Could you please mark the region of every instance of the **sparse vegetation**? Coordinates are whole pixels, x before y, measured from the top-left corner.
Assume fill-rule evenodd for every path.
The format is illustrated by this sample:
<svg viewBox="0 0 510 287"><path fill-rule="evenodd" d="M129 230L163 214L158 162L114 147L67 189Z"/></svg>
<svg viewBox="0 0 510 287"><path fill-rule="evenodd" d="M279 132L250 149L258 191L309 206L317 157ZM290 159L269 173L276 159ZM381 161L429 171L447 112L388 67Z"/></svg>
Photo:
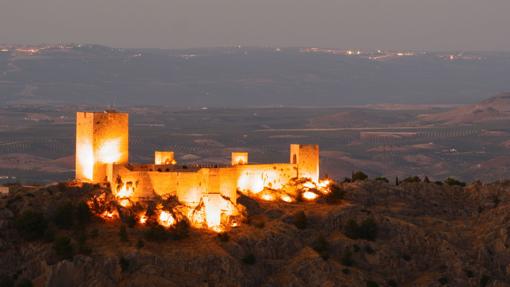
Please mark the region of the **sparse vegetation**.
<svg viewBox="0 0 510 287"><path fill-rule="evenodd" d="M0 286L5 287L14 287L15 282L14 281L11 277L5 274L0 274Z"/></svg>
<svg viewBox="0 0 510 287"><path fill-rule="evenodd" d="M126 227L125 225L121 225L120 227L119 234L120 240L123 242L128 242L129 240Z"/></svg>
<svg viewBox="0 0 510 287"><path fill-rule="evenodd" d="M141 239L139 239L136 244L136 248L139 249L143 248L145 245L144 241Z"/></svg>
<svg viewBox="0 0 510 287"><path fill-rule="evenodd" d="M377 181L381 181L387 183L389 183L389 181L386 177L382 176L379 176L374 179Z"/></svg>
<svg viewBox="0 0 510 287"><path fill-rule="evenodd" d="M376 282L372 281L367 281L366 283L366 287L379 287L379 286Z"/></svg>
<svg viewBox="0 0 510 287"><path fill-rule="evenodd" d="M361 171L357 171L352 173L352 180L353 182L358 181L363 181L367 179L368 179L368 175L367 175Z"/></svg>
<svg viewBox="0 0 510 287"><path fill-rule="evenodd" d="M398 285L396 281L392 279L391 279L387 281L387 285L390 287L397 287Z"/></svg>
<svg viewBox="0 0 510 287"><path fill-rule="evenodd" d="M44 215L40 212L33 211L29 210L21 214L16 220L15 225L17 230L24 239L31 241L43 238L45 234L48 227L48 223Z"/></svg>
<svg viewBox="0 0 510 287"><path fill-rule="evenodd" d="M89 207L85 202L82 201L77 204L76 209L75 216L77 225L81 227L85 226L85 225L89 224L92 218L92 214Z"/></svg>
<svg viewBox="0 0 510 287"><path fill-rule="evenodd" d="M169 232L162 226L161 226L157 224L153 224L148 227L144 234L146 239L150 241L162 241L167 240L170 236Z"/></svg>
<svg viewBox="0 0 510 287"><path fill-rule="evenodd" d="M466 185L466 183L460 181L454 178L450 177L449 177L443 182L446 184L450 186L458 186L465 187Z"/></svg>
<svg viewBox="0 0 510 287"><path fill-rule="evenodd" d="M61 236L54 239L53 248L57 256L62 260L67 259L71 259L74 255L74 248L72 244L71 238L70 238L66 236Z"/></svg>
<svg viewBox="0 0 510 287"><path fill-rule="evenodd" d="M260 228L264 228L265 226L265 220L263 216L259 215L254 215L249 217L249 224L255 227Z"/></svg>
<svg viewBox="0 0 510 287"><path fill-rule="evenodd" d="M335 184L334 183L331 187L331 189L330 193L325 196L325 201L329 204L337 204L341 202L344 198L345 194L345 191Z"/></svg>
<svg viewBox="0 0 510 287"><path fill-rule="evenodd" d="M328 242L327 241L323 236L319 236L312 244L312 248L325 260L328 260L329 258L330 247Z"/></svg>
<svg viewBox="0 0 510 287"><path fill-rule="evenodd" d="M256 257L251 253L250 253L246 255L242 258L242 262L247 265L254 265L256 262Z"/></svg>
<svg viewBox="0 0 510 287"><path fill-rule="evenodd" d="M127 272L129 269L130 265L130 261L126 258L123 256L122 255L119 259L119 264L121 268L122 272Z"/></svg>
<svg viewBox="0 0 510 287"><path fill-rule="evenodd" d="M19 281L16 285L16 287L32 287L33 285L32 281L26 278L24 278L20 280Z"/></svg>
<svg viewBox="0 0 510 287"><path fill-rule="evenodd" d="M352 239L363 239L373 241L375 240L377 235L378 229L377 225L374 219L370 217L364 220L359 224L353 219L349 220L344 230L345 235Z"/></svg>
<svg viewBox="0 0 510 287"><path fill-rule="evenodd" d="M60 204L56 207L55 213L53 217L53 221L57 227L64 229L69 229L73 226L74 220L74 214L75 212L74 207L72 203L68 201L67 201Z"/></svg>
<svg viewBox="0 0 510 287"><path fill-rule="evenodd" d="M412 177L408 177L402 181L404 182L402 183L420 183L421 181L420 177L416 176L410 176Z"/></svg>
<svg viewBox="0 0 510 287"><path fill-rule="evenodd" d="M479 286L481 287L485 287L489 285L488 284L490 283L490 277L488 275L484 274L480 279L480 282Z"/></svg>
<svg viewBox="0 0 510 287"><path fill-rule="evenodd" d="M219 236L217 236L220 241L224 242L228 242L230 238L228 233L226 232L222 232L217 235Z"/></svg>
<svg viewBox="0 0 510 287"><path fill-rule="evenodd" d="M347 249L342 255L341 259L341 263L342 265L350 267L354 265L354 261L352 257L352 253L351 251Z"/></svg>
<svg viewBox="0 0 510 287"><path fill-rule="evenodd" d="M307 219L306 215L304 211L300 211L296 213L295 213L292 218L292 223L299 229L305 229L307 226Z"/></svg>
<svg viewBox="0 0 510 287"><path fill-rule="evenodd" d="M448 284L449 281L447 277L442 277L438 279L438 281L441 285L445 285Z"/></svg>
<svg viewBox="0 0 510 287"><path fill-rule="evenodd" d="M176 240L180 240L188 237L189 235L190 227L188 222L184 220L180 220L182 221L178 221L171 229L170 232L172 239Z"/></svg>

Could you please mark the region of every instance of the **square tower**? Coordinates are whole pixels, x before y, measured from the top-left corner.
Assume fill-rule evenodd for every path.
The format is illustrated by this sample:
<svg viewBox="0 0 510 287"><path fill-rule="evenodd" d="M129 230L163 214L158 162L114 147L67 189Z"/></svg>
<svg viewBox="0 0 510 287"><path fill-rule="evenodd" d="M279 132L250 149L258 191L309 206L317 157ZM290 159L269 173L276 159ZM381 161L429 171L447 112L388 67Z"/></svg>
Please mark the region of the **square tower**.
<svg viewBox="0 0 510 287"><path fill-rule="evenodd" d="M129 131L128 122L128 114L111 111L103 112L77 112L76 125L76 179L79 180L93 182L106 182L107 168L108 164L123 164L128 162L128 135Z"/></svg>
<svg viewBox="0 0 510 287"><path fill-rule="evenodd" d="M176 162L174 156L174 152L172 151L155 151L155 164L158 165L172 165L176 164Z"/></svg>
<svg viewBox="0 0 510 287"><path fill-rule="evenodd" d="M298 178L308 178L317 183L319 179L319 146L309 144L305 145L297 144L291 144L290 149L290 164L297 164L298 174Z"/></svg>
<svg viewBox="0 0 510 287"><path fill-rule="evenodd" d="M240 165L244 165L248 164L248 152L232 152L231 157L231 165L233 166Z"/></svg>

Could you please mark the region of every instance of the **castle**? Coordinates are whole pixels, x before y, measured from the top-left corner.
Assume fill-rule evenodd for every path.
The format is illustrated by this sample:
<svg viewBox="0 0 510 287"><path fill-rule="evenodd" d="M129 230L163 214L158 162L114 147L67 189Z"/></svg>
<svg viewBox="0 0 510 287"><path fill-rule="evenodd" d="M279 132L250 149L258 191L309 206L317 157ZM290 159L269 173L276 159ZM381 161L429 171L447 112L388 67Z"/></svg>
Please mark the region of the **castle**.
<svg viewBox="0 0 510 287"><path fill-rule="evenodd" d="M237 190L252 193L258 193L266 188L279 189L294 179L298 178L307 179L315 183L319 182L319 149L317 145L309 145L291 144L290 149L290 163L250 164L247 152L232 152L231 164L224 167L190 167L177 165L172 151L155 151L154 164L137 164L129 163L128 143L129 139L128 114L112 111L103 112L78 112L76 126L76 180L94 183L109 183L113 191L119 198L128 197L133 200L148 199L157 195L163 197L176 196L179 202L187 206L196 206L202 203L207 206L220 206L225 198L236 205Z"/></svg>

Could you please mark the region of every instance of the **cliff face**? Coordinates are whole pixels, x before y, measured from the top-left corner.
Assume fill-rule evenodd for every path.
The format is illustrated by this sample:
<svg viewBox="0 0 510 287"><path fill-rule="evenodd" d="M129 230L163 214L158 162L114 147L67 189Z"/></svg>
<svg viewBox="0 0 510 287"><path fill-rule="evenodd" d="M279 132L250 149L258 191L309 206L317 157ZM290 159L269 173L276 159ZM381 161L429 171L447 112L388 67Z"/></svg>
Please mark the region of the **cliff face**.
<svg viewBox="0 0 510 287"><path fill-rule="evenodd" d="M85 227L53 227L52 219L59 202L64 200L79 201L94 193L103 192L100 187L71 188L64 185L28 189L23 187L0 199L0 269L4 282L31 280L35 286L442 286L510 286L510 182L486 184L475 183L465 187L439 185L432 183L404 183L397 186L378 181L365 181L338 185L346 192L344 200L334 203L262 203L243 197L238 200L248 208L249 220L240 227L222 235L194 230L177 240L150 241L147 236L147 227L137 225L126 229L126 236L119 236L120 223L94 220ZM54 228L53 236L32 241L22 238L16 223L23 212L30 209L40 210L50 221L48 229ZM64 261L54 238L63 236L71 238L70 245L74 251Z"/></svg>

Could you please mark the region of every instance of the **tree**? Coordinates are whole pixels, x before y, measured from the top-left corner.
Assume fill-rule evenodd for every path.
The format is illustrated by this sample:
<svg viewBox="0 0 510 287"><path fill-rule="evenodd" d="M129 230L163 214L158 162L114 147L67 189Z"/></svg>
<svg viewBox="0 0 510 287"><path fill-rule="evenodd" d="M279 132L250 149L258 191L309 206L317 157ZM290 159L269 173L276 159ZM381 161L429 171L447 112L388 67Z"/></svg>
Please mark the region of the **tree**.
<svg viewBox="0 0 510 287"><path fill-rule="evenodd" d="M458 186L465 187L466 185L466 183L460 181L455 179L456 178L449 177L444 181L445 183L446 184L450 186Z"/></svg>
<svg viewBox="0 0 510 287"><path fill-rule="evenodd" d="M363 181L369 178L368 177L365 173L364 173L361 171L357 171L352 173L352 181Z"/></svg>

